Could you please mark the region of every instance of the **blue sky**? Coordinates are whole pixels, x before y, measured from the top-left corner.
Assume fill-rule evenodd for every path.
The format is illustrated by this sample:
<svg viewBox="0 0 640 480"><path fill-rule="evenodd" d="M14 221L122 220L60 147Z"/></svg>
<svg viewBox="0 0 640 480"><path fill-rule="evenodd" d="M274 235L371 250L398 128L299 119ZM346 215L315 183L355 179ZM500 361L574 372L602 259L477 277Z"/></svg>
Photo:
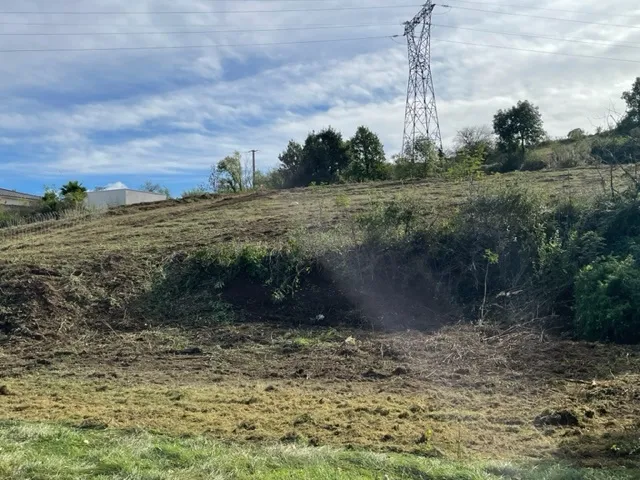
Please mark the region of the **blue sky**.
<svg viewBox="0 0 640 480"><path fill-rule="evenodd" d="M73 178L90 188L120 182L137 189L146 179L167 185L175 195L206 180L211 164L235 150L259 149L258 168L266 170L277 165L277 156L291 138L302 142L308 132L331 125L349 136L363 123L381 136L389 157L400 150L408 69L404 39L383 38L329 43L159 50L0 53L0 187L40 194L44 185L59 185ZM433 23L433 74L444 141L449 146L458 128L490 124L495 111L527 98L540 106L548 134L561 137L577 126L591 131L606 123L606 114L625 110L619 95L640 75L639 63L558 56L460 44L449 41L634 60L639 59L638 49L620 43L640 44L640 28L624 28L640 25L640 9L633 0L611 2L510 0L508 8L494 3L450 1L452 8L436 7ZM0 35L0 50L29 49L139 47L292 42L402 34L401 22L414 16L420 2L408 0L348 0L317 2L301 0L140 0L134 3L121 0L6 0L0 7L1 32L26 35ZM398 8L315 12L253 12L267 10L391 5ZM466 10L472 8L620 25L615 27ZM527 34L605 42L598 44L570 43L552 39L500 35L486 31ZM351 28L282 30L300 26L365 25ZM114 12L118 14L71 14L80 11ZM159 11L202 12L160 15ZM194 30L215 33L169 33ZM244 10L249 13L207 13ZM34 14L44 12L71 12L66 14ZM162 32L143 36L140 32Z"/></svg>

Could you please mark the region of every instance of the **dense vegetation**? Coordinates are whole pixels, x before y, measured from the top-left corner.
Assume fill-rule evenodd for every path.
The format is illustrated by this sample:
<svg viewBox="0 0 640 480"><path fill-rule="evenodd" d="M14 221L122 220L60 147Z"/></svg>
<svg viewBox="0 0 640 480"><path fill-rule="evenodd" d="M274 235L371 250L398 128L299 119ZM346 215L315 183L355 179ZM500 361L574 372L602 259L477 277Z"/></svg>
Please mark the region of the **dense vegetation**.
<svg viewBox="0 0 640 480"><path fill-rule="evenodd" d="M378 203L332 230L310 235L300 232L293 234L285 245L274 248L259 243L208 248L168 265L152 303L172 318L206 312L219 315L221 306L212 299L229 300L238 284L252 291L251 296L276 304L289 302L288 307L296 313L298 302L310 304L304 289L313 288L320 303L332 295L317 293L319 281L325 290L338 293L358 309L359 314L343 321L366 322L388 327L426 326L434 314L483 322L489 319L505 323L537 322L571 332L579 338L630 343L639 341L640 321L640 203L636 181L629 181L629 189L611 191L591 201L566 199L552 204L541 194L525 187L512 186L472 192L451 218L433 220L433 212L417 198L402 198ZM337 209L348 205L349 197L336 197ZM174 309L161 300L181 298ZM376 298L384 298L384 304L372 302ZM260 294L247 285L255 285Z"/></svg>

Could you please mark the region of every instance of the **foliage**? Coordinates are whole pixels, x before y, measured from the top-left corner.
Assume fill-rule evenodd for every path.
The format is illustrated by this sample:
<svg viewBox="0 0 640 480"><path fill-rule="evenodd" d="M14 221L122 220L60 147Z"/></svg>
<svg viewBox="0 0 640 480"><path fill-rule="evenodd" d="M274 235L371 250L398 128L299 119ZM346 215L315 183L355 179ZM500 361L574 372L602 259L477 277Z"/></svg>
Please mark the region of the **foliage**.
<svg viewBox="0 0 640 480"><path fill-rule="evenodd" d="M594 341L598 340L611 341L622 343L635 343L640 342L640 269L631 255L625 258L610 256L600 259L582 269L576 278L576 330L578 335L585 339Z"/></svg>
<svg viewBox="0 0 640 480"><path fill-rule="evenodd" d="M64 203L71 207L75 207L81 205L87 197L87 190L80 182L76 181L69 181L68 183L62 186L60 190L60 194L63 199Z"/></svg>
<svg viewBox="0 0 640 480"><path fill-rule="evenodd" d="M541 153L533 151L535 152L527 152L525 159L520 168L520 170L525 171L538 171L547 168L547 162L545 156Z"/></svg>
<svg viewBox="0 0 640 480"><path fill-rule="evenodd" d="M482 167L486 159L485 145L481 143L474 147L472 147L459 149L453 157L448 161L447 176L451 178L461 178L477 176L482 171Z"/></svg>
<svg viewBox="0 0 640 480"><path fill-rule="evenodd" d="M577 141L582 139L585 137L585 133L583 129L579 128L577 128L572 130L568 133L567 138L570 140Z"/></svg>
<svg viewBox="0 0 640 480"><path fill-rule="evenodd" d="M640 158L640 138L621 136L605 136L597 139L592 145L591 153L596 159L605 164L619 164L636 163Z"/></svg>
<svg viewBox="0 0 640 480"><path fill-rule="evenodd" d="M316 184L327 183L333 183L339 180L346 171L350 162L347 146L343 140L341 134L330 127L315 133L311 133L307 138L304 145L300 174L302 184L307 185L314 181Z"/></svg>
<svg viewBox="0 0 640 480"><path fill-rule="evenodd" d="M385 169L386 161L383 146L378 136L366 127L360 126L353 137L348 141L348 148L350 164L347 173L347 178L358 182L376 180L382 180L387 178L388 171Z"/></svg>
<svg viewBox="0 0 640 480"><path fill-rule="evenodd" d="M236 281L241 281L245 288L252 283L266 290L273 301L279 301L294 295L299 288L303 277L311 271L311 265L293 242L281 248L270 248L262 244L225 244L212 248L199 250L186 258L174 261L165 266L161 284L157 288L158 298L175 298L182 295L201 294L209 298L223 292Z"/></svg>
<svg viewBox="0 0 640 480"><path fill-rule="evenodd" d="M471 155L476 155L481 152L482 154L482 163L485 164L493 151L495 147L494 143L494 139L489 128L484 125L479 127L466 127L458 131L454 140L454 144L456 156L462 152Z"/></svg>
<svg viewBox="0 0 640 480"><path fill-rule="evenodd" d="M303 146L292 140L290 140L285 151L282 152L278 157L281 164L280 168L278 170L282 178L284 187L293 186L297 186L300 181L299 176L303 160Z"/></svg>
<svg viewBox="0 0 640 480"><path fill-rule="evenodd" d="M538 108L528 101L519 101L517 105L507 110L499 110L494 117L493 127L496 134L499 138L499 146L505 152L513 152L520 148L523 159L527 148L536 145L545 135L542 118Z"/></svg>
<svg viewBox="0 0 640 480"><path fill-rule="evenodd" d="M554 144L551 148L551 153L549 157L549 163L552 168L570 168L593 163L593 158L591 154L591 143L587 140L577 141L573 144L565 145L558 143Z"/></svg>
<svg viewBox="0 0 640 480"><path fill-rule="evenodd" d="M142 186L141 184L140 190L152 193L162 194L166 196L169 200L170 197L171 199L170 190L166 187L148 180Z"/></svg>
<svg viewBox="0 0 640 480"><path fill-rule="evenodd" d="M445 165L441 154L434 143L430 140L426 138L418 138L413 146L406 146L404 154L400 155L394 157L393 177L396 179L402 179L423 178L440 173Z"/></svg>
<svg viewBox="0 0 640 480"><path fill-rule="evenodd" d="M87 196L87 189L80 183L76 181L71 181L61 187L59 191L54 187L50 186L45 187L45 191L42 198L42 210L45 212L60 212L74 208L81 208Z"/></svg>
<svg viewBox="0 0 640 480"><path fill-rule="evenodd" d="M212 167L210 178L210 184L213 190L219 192L231 192L235 193L243 191L250 186L247 180L247 169L243 169L241 153L236 151L232 154L219 161L215 167Z"/></svg>
<svg viewBox="0 0 640 480"><path fill-rule="evenodd" d="M631 88L631 90L623 92L622 99L626 101L627 107L626 114L618 127L618 130L623 133L628 133L633 129L640 126L640 77L637 77Z"/></svg>
<svg viewBox="0 0 640 480"><path fill-rule="evenodd" d="M205 186L201 185L190 189L188 189L182 192L181 197L182 198L197 197L209 194L210 192Z"/></svg>

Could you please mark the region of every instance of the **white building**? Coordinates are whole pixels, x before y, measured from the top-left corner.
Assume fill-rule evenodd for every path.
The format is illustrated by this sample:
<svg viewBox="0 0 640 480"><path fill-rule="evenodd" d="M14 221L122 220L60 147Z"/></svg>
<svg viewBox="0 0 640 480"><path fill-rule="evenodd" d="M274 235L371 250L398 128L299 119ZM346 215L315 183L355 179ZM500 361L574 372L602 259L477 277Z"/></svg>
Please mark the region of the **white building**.
<svg viewBox="0 0 640 480"><path fill-rule="evenodd" d="M101 190L89 192L85 201L87 206L91 208L109 208L113 207L163 201L167 199L167 195L129 189L119 189L115 190Z"/></svg>
<svg viewBox="0 0 640 480"><path fill-rule="evenodd" d="M42 197L37 196L0 188L0 207L15 209L27 209L39 206L42 201Z"/></svg>

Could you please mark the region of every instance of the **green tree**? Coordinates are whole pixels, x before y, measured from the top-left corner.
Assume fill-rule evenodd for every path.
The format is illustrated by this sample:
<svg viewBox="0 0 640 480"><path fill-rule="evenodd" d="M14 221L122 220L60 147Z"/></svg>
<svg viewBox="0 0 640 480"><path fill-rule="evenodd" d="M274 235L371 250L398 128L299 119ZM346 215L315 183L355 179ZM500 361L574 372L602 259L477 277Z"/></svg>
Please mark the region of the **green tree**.
<svg viewBox="0 0 640 480"><path fill-rule="evenodd" d="M503 151L510 153L520 149L522 155L522 159L524 159L527 147L535 145L545 136L542 118L538 108L528 101L519 101L517 105L507 110L500 110L495 114L493 124L494 132L499 138L499 145Z"/></svg>
<svg viewBox="0 0 640 480"><path fill-rule="evenodd" d="M42 196L43 210L45 212L54 212L59 210L60 199L56 188L52 186L45 186L43 197Z"/></svg>
<svg viewBox="0 0 640 480"><path fill-rule="evenodd" d="M626 101L627 107L626 115L620 123L619 130L623 132L629 132L635 128L640 126L640 77L638 77L632 86L631 90L623 92L622 99Z"/></svg>
<svg viewBox="0 0 640 480"><path fill-rule="evenodd" d="M171 197L169 189L167 187L147 180L142 186L141 184L140 190L152 193L163 194L168 198Z"/></svg>
<svg viewBox="0 0 640 480"><path fill-rule="evenodd" d="M65 204L70 207L75 207L81 205L87 197L87 189L80 182L76 181L69 181L68 183L62 186L60 190L60 194Z"/></svg>
<svg viewBox="0 0 640 480"><path fill-rule="evenodd" d="M341 134L330 127L317 133L313 132L309 134L305 142L302 153L302 159L300 173L300 180L304 186L314 182L318 184L336 182L346 170L350 163L350 159L347 146L343 140Z"/></svg>
<svg viewBox="0 0 640 480"><path fill-rule="evenodd" d="M383 146L378 136L365 126L360 126L354 135L347 144L350 161L348 176L351 179L360 182L370 180L381 180L386 178L387 171L385 167L386 160Z"/></svg>
<svg viewBox="0 0 640 480"><path fill-rule="evenodd" d="M210 184L214 191L231 192L237 193L245 190L248 186L246 176L242 166L242 160L240 152L236 151L233 154L226 157L218 162L216 166L212 167L212 171L210 177Z"/></svg>
<svg viewBox="0 0 640 480"><path fill-rule="evenodd" d="M572 130L568 133L567 138L575 141L583 139L585 137L585 133L583 129L579 128L577 128Z"/></svg>
<svg viewBox="0 0 640 480"><path fill-rule="evenodd" d="M303 155L303 146L293 140L290 140L285 151L282 152L278 157L281 164L279 171L283 186L294 186L298 185ZM274 181L277 177L276 173L272 173Z"/></svg>

